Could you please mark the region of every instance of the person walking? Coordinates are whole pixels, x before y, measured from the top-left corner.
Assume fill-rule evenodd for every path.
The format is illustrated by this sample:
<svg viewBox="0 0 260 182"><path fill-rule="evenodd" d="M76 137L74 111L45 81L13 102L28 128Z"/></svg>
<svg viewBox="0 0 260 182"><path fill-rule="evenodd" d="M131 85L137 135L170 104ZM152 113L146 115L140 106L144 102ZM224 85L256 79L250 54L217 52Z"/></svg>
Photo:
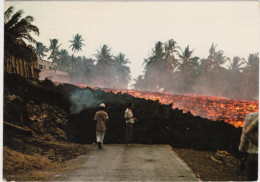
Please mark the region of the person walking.
<svg viewBox="0 0 260 182"><path fill-rule="evenodd" d="M247 115L246 115L244 127L243 127L240 141L239 150L242 153L247 153L247 180L250 181L256 181L258 177L258 141L257 142L254 140L258 140L258 116L258 112L254 112L256 113L251 113Z"/></svg>
<svg viewBox="0 0 260 182"><path fill-rule="evenodd" d="M130 103L127 108L125 112L124 116L126 120L126 127L125 138L126 146L133 146L133 126L135 121L138 121L137 118L134 118L132 108L133 110L133 105L134 104Z"/></svg>
<svg viewBox="0 0 260 182"><path fill-rule="evenodd" d="M94 119L95 120L97 121L96 128L96 138L98 146L98 149L101 149L103 146L103 142L105 134L106 128L107 130L106 125L107 120L108 122L108 116L107 112L104 111L105 107L105 105L106 104L102 103L100 105L100 110L96 112Z"/></svg>

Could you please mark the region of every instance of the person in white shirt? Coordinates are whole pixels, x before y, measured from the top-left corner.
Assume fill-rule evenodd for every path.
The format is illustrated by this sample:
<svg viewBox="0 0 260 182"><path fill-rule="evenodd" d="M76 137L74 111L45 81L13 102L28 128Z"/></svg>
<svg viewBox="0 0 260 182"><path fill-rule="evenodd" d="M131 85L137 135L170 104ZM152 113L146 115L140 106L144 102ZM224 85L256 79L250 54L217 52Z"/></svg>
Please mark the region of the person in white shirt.
<svg viewBox="0 0 260 182"><path fill-rule="evenodd" d="M126 120L126 124L125 141L127 146L131 146L133 145L132 141L133 143L133 125L135 121L138 121L136 120L138 119L134 118L132 110L133 109L133 105L134 104L130 103L127 108L125 112L125 115L124 116Z"/></svg>

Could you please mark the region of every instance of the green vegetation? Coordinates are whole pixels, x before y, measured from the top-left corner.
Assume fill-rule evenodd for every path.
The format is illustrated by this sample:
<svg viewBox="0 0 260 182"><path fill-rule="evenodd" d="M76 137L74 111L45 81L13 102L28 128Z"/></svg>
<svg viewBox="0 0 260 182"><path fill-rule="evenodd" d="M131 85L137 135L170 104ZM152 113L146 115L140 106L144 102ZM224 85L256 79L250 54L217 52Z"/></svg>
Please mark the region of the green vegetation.
<svg viewBox="0 0 260 182"><path fill-rule="evenodd" d="M30 34L33 33L39 36L39 29L34 25L32 23L34 19L32 16L27 16L22 19L23 11L21 10L14 12L14 7L12 6L5 11L4 16L4 49L5 47L4 54L4 71L11 73L16 73L22 76L27 77L34 78L38 78L37 65L37 56L34 48L26 42L32 43L36 43L36 40Z"/></svg>
<svg viewBox="0 0 260 182"><path fill-rule="evenodd" d="M198 94L220 96L228 97L234 99L258 99L259 77L258 79L259 67L259 57L258 53L250 54L247 59L236 56L232 59L226 56L222 50L217 50L217 45L213 43L209 50L209 54L207 58L200 58L195 55L194 49L190 49L189 45L183 49L178 46L175 40L171 39L164 43L160 41L156 42L151 55L144 59L144 69L143 74L134 79L135 83L132 85L134 89L154 91L163 91L172 92L176 94ZM50 44L48 48L46 46L32 38L31 33L39 35L39 31L37 27L31 24L33 21L33 17L29 16L22 18L23 11L20 10L13 14L13 7L9 7L4 15L5 27L5 69L7 72L16 73L26 77L34 77L35 63L37 58L43 60L48 53L48 59L55 64L54 69L69 73L70 82L74 84L86 84L91 86L95 86L109 88L128 88L128 85L131 80L131 72L128 65L130 62L122 52L114 56L109 46L105 44L96 52L94 59L81 56L75 56L75 53L81 51L84 44L83 36L78 33L74 35L69 47L73 52L72 56L59 44L59 40L55 38L50 39ZM36 43L36 49L24 41L31 43ZM22 60L13 59L13 56L24 59Z"/></svg>
<svg viewBox="0 0 260 182"><path fill-rule="evenodd" d="M225 56L223 50L216 50L217 45L212 44L209 50L209 56L206 58L198 58L197 56L193 56L195 50L190 50L189 45L183 51L174 40L170 40L165 43L157 42L154 49L152 49L152 55L144 60L145 70L143 75L138 76L133 85L135 89L155 91L165 91L182 94L201 94L228 97L234 99L250 99L254 100L258 99L258 94L259 80L258 76L259 72L259 58L258 53L250 54L247 60L236 56L231 60L229 57Z"/></svg>

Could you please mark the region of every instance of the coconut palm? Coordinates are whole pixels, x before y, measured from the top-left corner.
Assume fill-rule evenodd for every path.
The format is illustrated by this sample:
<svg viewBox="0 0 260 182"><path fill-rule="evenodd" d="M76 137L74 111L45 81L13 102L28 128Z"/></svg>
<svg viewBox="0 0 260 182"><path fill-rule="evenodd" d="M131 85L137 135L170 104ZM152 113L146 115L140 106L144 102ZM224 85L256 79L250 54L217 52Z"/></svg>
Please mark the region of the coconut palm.
<svg viewBox="0 0 260 182"><path fill-rule="evenodd" d="M37 35L39 35L39 29L34 25L32 23L34 19L32 16L27 16L23 18L22 17L23 12L22 10L18 10L18 11L14 13L14 7L12 6L5 11L4 16L4 31L5 45L5 49L9 50L15 48L12 46L17 46L26 45L25 41L36 43L36 40L31 36L31 32Z"/></svg>
<svg viewBox="0 0 260 182"><path fill-rule="evenodd" d="M78 34L76 34L75 36L74 34L73 40L70 41L72 44L69 46L72 47L72 51L74 51L74 53L82 50L82 46L84 46L83 42L84 40L82 39L82 35Z"/></svg>
<svg viewBox="0 0 260 182"><path fill-rule="evenodd" d="M244 68L242 66L246 63L244 59L245 58L241 58L237 56L233 57L232 62L231 63L231 59L230 61L229 59L230 63L229 67L228 65L229 70L233 71L234 72L240 71Z"/></svg>
<svg viewBox="0 0 260 182"><path fill-rule="evenodd" d="M165 65L163 64L164 62L165 53L163 47L163 43L159 41L155 44L155 48L153 49L152 50L152 55L148 58L144 60L143 65L145 65L145 70L144 81L147 86L147 89L154 90L158 90L160 86L161 87L163 83L161 81L159 75L163 72L161 71L165 71Z"/></svg>
<svg viewBox="0 0 260 182"><path fill-rule="evenodd" d="M135 78L134 81L135 83L130 86L133 86L135 90L142 90L143 88L143 83L144 79L142 75L139 75L136 80Z"/></svg>
<svg viewBox="0 0 260 182"><path fill-rule="evenodd" d="M66 72L69 72L71 65L71 58L67 50L63 49L62 49L57 53L56 54L58 55L55 64L56 62L56 69Z"/></svg>
<svg viewBox="0 0 260 182"><path fill-rule="evenodd" d="M205 70L205 74L208 74L214 67L214 62L216 54L216 49L217 45L213 45L215 44L213 42L209 50L209 55L207 59L206 60Z"/></svg>
<svg viewBox="0 0 260 182"><path fill-rule="evenodd" d="M199 58L197 57L192 57L193 51L195 50L190 50L188 45L183 52L181 49L181 55L179 52L178 54L180 58L181 63L180 68L181 71L184 72L190 71L196 66L198 66L198 62Z"/></svg>
<svg viewBox="0 0 260 182"><path fill-rule="evenodd" d="M259 58L258 53L254 53L256 54L250 54L248 58L248 61L245 63L247 64L245 69L259 72Z"/></svg>
<svg viewBox="0 0 260 182"><path fill-rule="evenodd" d="M216 52L214 61L213 63L215 72L216 71L221 71L219 70L224 69L224 68L220 66L224 64L229 60L230 60L228 57L224 56L224 52L220 50L221 51Z"/></svg>
<svg viewBox="0 0 260 182"><path fill-rule="evenodd" d="M37 71L37 66L36 62L37 60L37 56L33 47L25 42L36 43L35 39L30 34L33 33L39 36L39 29L34 25L32 23L34 19L32 16L27 16L22 19L23 11L21 10L16 11L18 12L14 12L14 7L12 6L5 11L4 16L4 61L5 71L13 73L14 72L26 77L38 78L38 74L34 71Z"/></svg>
<svg viewBox="0 0 260 182"><path fill-rule="evenodd" d="M169 73L171 73L178 68L179 64L179 60L175 58L175 53L177 54L180 52L177 50L181 48L178 45L177 47L177 42L172 39L169 40L169 41L165 43L165 57L166 67L166 71Z"/></svg>
<svg viewBox="0 0 260 182"><path fill-rule="evenodd" d="M113 61L113 55L109 52L111 52L111 50L107 45L103 45L100 49L101 50L97 50L97 54L95 54L96 60L97 79L97 86L106 87L111 87L114 80L115 72L115 65Z"/></svg>
<svg viewBox="0 0 260 182"><path fill-rule="evenodd" d="M242 87L244 97L248 99L258 100L259 95L259 58L258 53L254 54L250 54L248 57L245 68L243 70L243 89Z"/></svg>
<svg viewBox="0 0 260 182"><path fill-rule="evenodd" d="M87 58L83 57L82 60L83 58L83 65L82 67L84 68L85 84L89 84L88 85L92 84L92 82L93 82L96 75L95 76L96 71L95 64L94 65L94 60L92 59Z"/></svg>
<svg viewBox="0 0 260 182"><path fill-rule="evenodd" d="M195 56L194 58L192 55L194 51L195 50L190 50L189 45L184 49L184 52L181 48L181 53L178 53L178 55L180 59L180 65L179 69L180 71L177 75L177 81L182 84L178 84L177 90L182 93L187 93L191 91L192 89L192 87L198 78L199 76L198 70L199 68L199 61L198 63L199 58Z"/></svg>
<svg viewBox="0 0 260 182"><path fill-rule="evenodd" d="M212 79L214 80L215 76L219 76L223 77L224 76L219 74L221 71L222 73L226 71L226 69L221 65L224 65L229 59L228 57L224 56L224 52L220 50L218 51L216 51L217 44L215 46L213 42L209 50L209 55L207 59L206 60L205 68L204 73L204 77L208 85L212 84L211 85L215 83L209 80Z"/></svg>
<svg viewBox="0 0 260 182"><path fill-rule="evenodd" d="M70 82L76 84L76 83L81 84L85 83L84 82L84 76L85 68L83 64L83 60L82 57L77 57L71 56L73 57L69 57L71 58L70 65L69 74L70 78Z"/></svg>
<svg viewBox="0 0 260 182"><path fill-rule="evenodd" d="M58 59L59 52L59 48L61 45L62 44L58 45L58 39L50 39L50 44L49 49L51 52L51 53L48 59L52 59L54 63L55 62L56 63Z"/></svg>
<svg viewBox="0 0 260 182"><path fill-rule="evenodd" d="M36 53L39 59L43 59L46 55L45 53L49 51L48 50L45 45L42 44L44 43L38 42L36 44Z"/></svg>
<svg viewBox="0 0 260 182"><path fill-rule="evenodd" d="M130 80L131 80L130 73L130 68L125 64L131 63L125 57L125 55L121 53L119 53L118 56L114 57L115 64L116 68L117 86L115 87L120 88L127 88L127 86Z"/></svg>
<svg viewBox="0 0 260 182"><path fill-rule="evenodd" d="M107 65L112 65L113 63L113 57L111 53L110 54L111 50L110 47L109 49L107 45L103 45L100 50L97 50L97 54L95 54L96 59L97 63L97 65L96 63L97 67L103 67Z"/></svg>
<svg viewBox="0 0 260 182"><path fill-rule="evenodd" d="M152 51L152 56L151 56L147 59L145 59L143 65L145 65L145 69L148 70L153 69L157 69L159 67L160 61L161 63L163 59L165 55L165 54L163 50L163 46L162 41L161 43L160 41L155 44L155 48Z"/></svg>

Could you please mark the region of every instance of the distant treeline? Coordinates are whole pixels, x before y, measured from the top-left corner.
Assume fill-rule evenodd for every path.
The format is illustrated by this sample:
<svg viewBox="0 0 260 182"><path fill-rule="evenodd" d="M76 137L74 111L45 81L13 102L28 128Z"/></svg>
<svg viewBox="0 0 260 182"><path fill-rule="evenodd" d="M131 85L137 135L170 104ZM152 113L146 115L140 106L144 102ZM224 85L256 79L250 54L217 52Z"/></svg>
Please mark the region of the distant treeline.
<svg viewBox="0 0 260 182"><path fill-rule="evenodd" d="M193 56L194 50L190 50L189 45L183 50L179 47L177 45L176 41L170 39L167 43L158 42L156 43L151 56L150 56L144 60L145 69L144 74L139 76L135 81L134 89L159 91L162 90L178 94L197 94L227 97L233 99L241 99L258 100L259 76L259 57L258 53L250 54L247 59L236 56L231 59L231 58L225 56L223 50L217 50L217 46L213 43L209 50L209 54L207 58L200 58Z"/></svg>
<svg viewBox="0 0 260 182"><path fill-rule="evenodd" d="M160 42L156 42L151 55L144 59L144 69L143 74L134 79L134 84L131 86L135 89L153 91L165 91L177 94L196 94L222 96L234 99L243 99L258 100L259 76L259 57L258 53L250 54L247 59L237 56L230 58L225 56L223 50L217 50L217 46L213 43L209 50L209 54L207 58L200 58L194 55L194 50L189 49L189 45L183 49L178 46L176 41L172 39L164 43ZM112 55L111 50L105 43L95 54L95 59L87 58L83 56L75 56L75 53L81 51L84 45L84 41L81 34L76 34L70 42L73 53L71 56L66 49L60 49L61 45L56 38L50 39L50 44L48 48L40 42L37 42L31 35L32 32L39 36L39 30L36 26L32 25L33 17L29 16L22 18L23 10L15 12L11 5L4 14L4 35L5 41L4 45L5 53L5 71L11 73L17 73L23 76L37 78L37 59L47 60L51 61L55 64L54 69L63 71L68 73L70 78L71 83L84 84L101 87L110 88L128 88L131 79L130 68L127 66L130 62L122 52L116 56ZM33 43L34 47L26 42Z"/></svg>

